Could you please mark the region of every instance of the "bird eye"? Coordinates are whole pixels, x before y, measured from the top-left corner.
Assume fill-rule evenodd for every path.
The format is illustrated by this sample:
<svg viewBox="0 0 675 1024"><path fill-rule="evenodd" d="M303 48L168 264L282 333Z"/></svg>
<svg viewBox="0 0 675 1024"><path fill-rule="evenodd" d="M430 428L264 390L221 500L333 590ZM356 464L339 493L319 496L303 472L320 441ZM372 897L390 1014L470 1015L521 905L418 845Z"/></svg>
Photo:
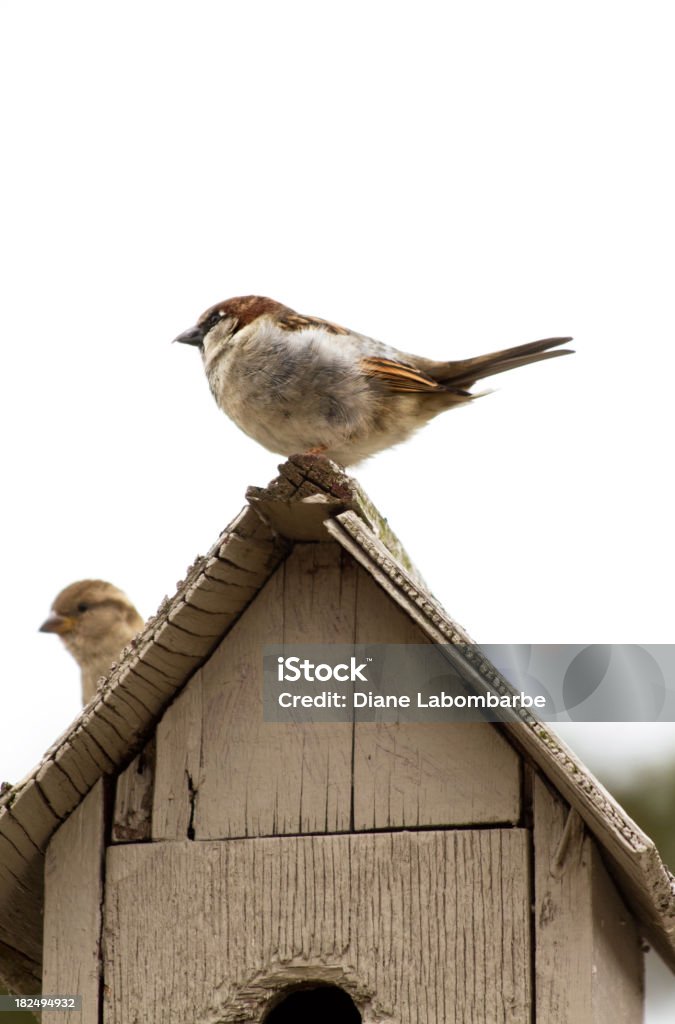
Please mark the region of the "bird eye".
<svg viewBox="0 0 675 1024"><path fill-rule="evenodd" d="M88 603L86 602L80 602L77 607L78 612L82 613L86 612L89 608L90 607Z"/></svg>
<svg viewBox="0 0 675 1024"><path fill-rule="evenodd" d="M204 334L206 334L228 314L224 309L215 309L201 325Z"/></svg>

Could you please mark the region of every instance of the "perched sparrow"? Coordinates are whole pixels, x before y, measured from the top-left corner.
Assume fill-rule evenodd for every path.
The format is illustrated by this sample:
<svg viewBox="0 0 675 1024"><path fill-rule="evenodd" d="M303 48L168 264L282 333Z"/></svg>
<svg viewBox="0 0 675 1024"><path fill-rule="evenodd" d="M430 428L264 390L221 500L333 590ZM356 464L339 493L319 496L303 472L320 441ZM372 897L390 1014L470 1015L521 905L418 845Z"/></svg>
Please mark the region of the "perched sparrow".
<svg viewBox="0 0 675 1024"><path fill-rule="evenodd" d="M468 391L479 379L536 361L566 354L569 350L556 348L571 338L551 338L469 359L442 362L407 353L319 318L303 316L267 297L249 296L229 299L208 309L195 325L174 340L199 347L211 390L220 408L245 432L269 450L286 455L305 452L322 453L343 466L355 464L381 450L400 443L437 414L479 396Z"/></svg>
<svg viewBox="0 0 675 1024"><path fill-rule="evenodd" d="M98 679L106 674L123 649L144 625L143 620L125 594L110 583L100 580L83 580L71 584L59 593L53 602L51 614L40 627L40 632L57 633L80 667L81 671L83 704L87 704L96 694Z"/></svg>

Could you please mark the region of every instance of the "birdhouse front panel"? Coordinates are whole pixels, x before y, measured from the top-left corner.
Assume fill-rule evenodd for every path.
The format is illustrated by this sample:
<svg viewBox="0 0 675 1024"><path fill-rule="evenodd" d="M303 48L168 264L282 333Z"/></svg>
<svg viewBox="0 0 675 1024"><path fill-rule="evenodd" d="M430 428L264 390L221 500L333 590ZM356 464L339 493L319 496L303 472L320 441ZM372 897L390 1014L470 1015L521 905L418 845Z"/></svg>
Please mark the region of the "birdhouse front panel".
<svg viewBox="0 0 675 1024"><path fill-rule="evenodd" d="M429 1024L470 1021L523 1023L531 1019L531 999L528 831L522 829L465 830L231 840L226 842L167 842L113 847L108 851L105 905L106 1021L112 1024L262 1021L276 993L303 982L332 981L352 996L365 1021Z"/></svg>
<svg viewBox="0 0 675 1024"><path fill-rule="evenodd" d="M187 821L194 839L210 839L375 829L505 822L515 825L520 817L520 759L505 739L489 724L296 724L266 722L263 718L261 646L265 639L280 638L285 642L361 643L366 635L374 642L426 643L424 635L337 544L298 544L208 661L166 713L157 730L157 753L152 822L154 839L187 838Z"/></svg>

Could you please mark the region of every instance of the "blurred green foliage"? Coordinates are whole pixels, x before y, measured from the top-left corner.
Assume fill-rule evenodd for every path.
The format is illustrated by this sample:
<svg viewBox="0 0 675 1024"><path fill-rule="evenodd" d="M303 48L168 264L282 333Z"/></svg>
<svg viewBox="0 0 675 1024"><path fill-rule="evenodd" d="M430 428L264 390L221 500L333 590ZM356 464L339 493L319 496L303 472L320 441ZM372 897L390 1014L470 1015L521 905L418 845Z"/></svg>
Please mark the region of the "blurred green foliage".
<svg viewBox="0 0 675 1024"><path fill-rule="evenodd" d="M671 869L675 871L675 761L658 770L653 768L638 771L629 784L610 785L611 792L640 827L646 832L656 845L662 858Z"/></svg>

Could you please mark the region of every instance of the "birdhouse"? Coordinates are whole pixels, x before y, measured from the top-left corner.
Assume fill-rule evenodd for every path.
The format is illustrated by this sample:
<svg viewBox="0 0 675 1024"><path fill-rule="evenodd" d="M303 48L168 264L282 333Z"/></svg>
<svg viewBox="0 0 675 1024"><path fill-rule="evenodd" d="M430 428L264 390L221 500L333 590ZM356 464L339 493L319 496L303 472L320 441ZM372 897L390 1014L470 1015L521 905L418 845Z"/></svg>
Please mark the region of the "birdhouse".
<svg viewBox="0 0 675 1024"><path fill-rule="evenodd" d="M644 939L675 966L675 897L672 879L651 842L547 726L528 715L504 722L296 721L266 721L263 706L264 644L450 644L456 673L467 687L505 694L509 685L486 659L465 648L467 637L427 591L399 544L354 482L325 460L303 456L290 458L269 488L249 490L245 507L124 654L91 703L25 781L4 795L0 809L0 969L10 992L82 996L82 1010L43 1014L43 1020L89 1024L324 1021L412 1024L641 1022Z"/></svg>

